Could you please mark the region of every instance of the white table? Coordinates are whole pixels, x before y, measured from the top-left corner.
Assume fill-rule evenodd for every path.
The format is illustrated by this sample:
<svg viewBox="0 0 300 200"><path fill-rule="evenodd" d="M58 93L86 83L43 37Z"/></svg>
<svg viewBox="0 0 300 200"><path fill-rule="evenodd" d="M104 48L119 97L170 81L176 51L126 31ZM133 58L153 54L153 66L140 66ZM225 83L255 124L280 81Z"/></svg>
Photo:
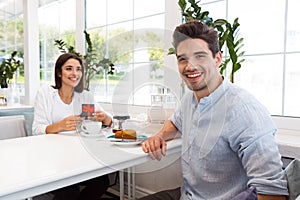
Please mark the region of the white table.
<svg viewBox="0 0 300 200"><path fill-rule="evenodd" d="M279 129L275 136L276 139L278 143L279 149L280 152L282 156L291 158L295 158L300 159L300 133L299 131L283 129Z"/></svg>
<svg viewBox="0 0 300 200"><path fill-rule="evenodd" d="M132 167L150 160L147 154L143 153L141 146L124 147L113 145L103 137L99 138L86 138L76 135L71 135L53 134L27 137L5 140L0 140L0 199L19 199L33 196L86 180L99 176ZM176 139L168 144L168 154L180 152L180 139Z"/></svg>

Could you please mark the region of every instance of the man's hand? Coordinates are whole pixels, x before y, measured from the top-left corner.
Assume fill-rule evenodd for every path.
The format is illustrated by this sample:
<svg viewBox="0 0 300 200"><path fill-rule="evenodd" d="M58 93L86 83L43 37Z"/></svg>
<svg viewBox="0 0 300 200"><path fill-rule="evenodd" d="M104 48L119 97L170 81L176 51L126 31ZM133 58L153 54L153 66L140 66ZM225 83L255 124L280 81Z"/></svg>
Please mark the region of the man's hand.
<svg viewBox="0 0 300 200"><path fill-rule="evenodd" d="M161 160L162 157L166 155L166 148L167 144L164 139L161 136L157 135L153 135L155 136L150 137L143 143L142 148L144 152L149 154L149 156L153 159Z"/></svg>

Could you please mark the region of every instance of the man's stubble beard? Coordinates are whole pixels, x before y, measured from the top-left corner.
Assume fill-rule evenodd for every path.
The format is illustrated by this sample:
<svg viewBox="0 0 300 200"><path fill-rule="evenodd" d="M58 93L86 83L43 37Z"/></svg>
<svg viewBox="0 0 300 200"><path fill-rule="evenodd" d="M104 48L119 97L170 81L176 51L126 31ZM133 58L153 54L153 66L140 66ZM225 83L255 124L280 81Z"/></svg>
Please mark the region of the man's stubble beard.
<svg viewBox="0 0 300 200"><path fill-rule="evenodd" d="M204 81L205 84L204 85L202 84L198 85L200 86L194 87L190 84L189 84L187 80L184 80L185 83L190 90L195 92L204 90L205 89L208 87L207 84L207 82L205 78Z"/></svg>

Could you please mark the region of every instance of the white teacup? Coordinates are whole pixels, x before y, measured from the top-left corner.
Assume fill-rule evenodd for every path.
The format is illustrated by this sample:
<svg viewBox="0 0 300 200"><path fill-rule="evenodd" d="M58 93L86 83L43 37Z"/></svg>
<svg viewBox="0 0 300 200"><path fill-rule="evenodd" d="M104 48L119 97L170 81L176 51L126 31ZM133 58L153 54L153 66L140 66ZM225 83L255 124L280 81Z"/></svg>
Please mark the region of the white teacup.
<svg viewBox="0 0 300 200"><path fill-rule="evenodd" d="M82 124L81 125L81 129L84 133L92 135L99 134L101 131L102 126L102 122L95 121L89 120L83 120Z"/></svg>

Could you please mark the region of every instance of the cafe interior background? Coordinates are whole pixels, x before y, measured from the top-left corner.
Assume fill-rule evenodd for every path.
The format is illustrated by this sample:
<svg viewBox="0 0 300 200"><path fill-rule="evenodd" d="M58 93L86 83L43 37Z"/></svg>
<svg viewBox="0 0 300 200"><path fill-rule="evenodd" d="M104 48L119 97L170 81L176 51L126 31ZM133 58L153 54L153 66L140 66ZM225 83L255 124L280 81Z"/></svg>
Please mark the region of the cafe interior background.
<svg viewBox="0 0 300 200"><path fill-rule="evenodd" d="M150 117L153 122L160 123L169 115L179 102L186 89L177 72L176 60L174 55L168 55L168 50L172 47L171 40L171 35L174 28L183 22L177 0L24 0L0 0L0 64L9 57L13 51L17 51L16 59L25 64L17 70L8 85L7 89L1 87L1 93L7 93L7 105L1 107L12 107L33 106L35 95L41 84L53 84L53 72L55 60L61 52L55 44L55 40L64 41L67 45L74 46L77 51L84 55L87 49L85 30L89 35L94 47L98 61L107 59L114 64L113 74L108 74L104 68L99 68L94 76L90 80L89 90L94 94L97 101L114 114L119 114L124 110L131 110L128 114L139 118ZM249 0L245 1L233 0L201 0L199 4L203 10L207 10L214 19L222 18L232 22L238 16L240 24L239 35L244 38L243 57L244 61L240 70L235 73L235 83L249 91L267 107L279 127L294 130L300 134L299 118L300 114L300 95L299 91L300 81L300 24L298 23L300 2L296 0ZM161 186L152 184L154 190ZM228 52L224 51L224 57L228 56ZM225 71L225 78L230 77ZM137 109L127 109L132 106Z"/></svg>

